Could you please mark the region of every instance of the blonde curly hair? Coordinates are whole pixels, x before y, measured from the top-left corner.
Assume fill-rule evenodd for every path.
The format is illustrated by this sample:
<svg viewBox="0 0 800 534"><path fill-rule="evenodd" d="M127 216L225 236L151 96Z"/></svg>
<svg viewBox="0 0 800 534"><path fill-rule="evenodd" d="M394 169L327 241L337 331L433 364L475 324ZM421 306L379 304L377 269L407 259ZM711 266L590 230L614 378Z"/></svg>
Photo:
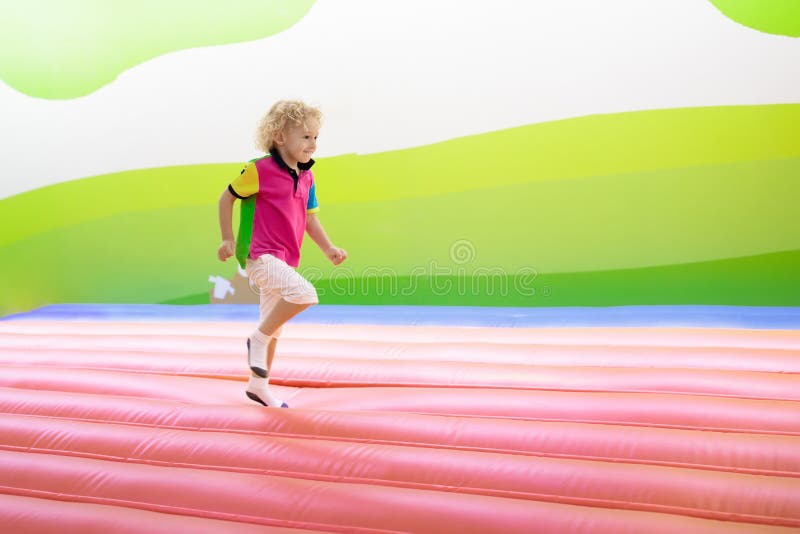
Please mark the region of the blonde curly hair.
<svg viewBox="0 0 800 534"><path fill-rule="evenodd" d="M260 121L256 133L256 147L265 153L274 148L274 138L277 133L282 130L290 121L299 126L306 126L309 119L314 119L320 124L322 120L322 114L320 110L301 101L293 100L282 100L275 103Z"/></svg>

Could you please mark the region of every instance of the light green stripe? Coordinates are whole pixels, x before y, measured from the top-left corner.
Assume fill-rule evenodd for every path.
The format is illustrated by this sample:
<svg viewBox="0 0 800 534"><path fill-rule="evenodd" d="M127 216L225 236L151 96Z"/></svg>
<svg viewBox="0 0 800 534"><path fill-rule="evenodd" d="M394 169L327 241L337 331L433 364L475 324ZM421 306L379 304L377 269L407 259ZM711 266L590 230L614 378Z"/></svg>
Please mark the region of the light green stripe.
<svg viewBox="0 0 800 534"><path fill-rule="evenodd" d="M761 32L796 37L800 37L800 3L796 0L710 0L723 14L738 23Z"/></svg>
<svg viewBox="0 0 800 534"><path fill-rule="evenodd" d="M587 177L612 176L667 169L696 168L736 162L775 160L800 157L800 104L665 110L595 116L540 124L463 138L425 147L371 155L322 158L314 168L320 205L331 207L339 203L391 201L490 188ZM0 247L58 227L99 219L117 213L186 206L215 204L222 191L241 172L241 163L158 168L124 172L68 182L17 195L0 201L0 223L5 229L0 238Z"/></svg>
<svg viewBox="0 0 800 534"><path fill-rule="evenodd" d="M321 159L315 169L319 175L318 194L321 203L378 200L402 197L413 197L498 186L590 176L599 176L757 160L800 158L800 104L785 105L744 106L671 109L590 116L532 125L452 140L424 147L364 156L347 156Z"/></svg>
<svg viewBox="0 0 800 534"><path fill-rule="evenodd" d="M31 96L52 99L67 99L86 95L113 81L120 73L136 65L166 53L194 47L244 42L266 37L290 27L304 16L313 4L314 0L228 0L224 2L188 0L142 0L130 1L86 0L26 0L4 2L0 15L0 79L17 90Z"/></svg>

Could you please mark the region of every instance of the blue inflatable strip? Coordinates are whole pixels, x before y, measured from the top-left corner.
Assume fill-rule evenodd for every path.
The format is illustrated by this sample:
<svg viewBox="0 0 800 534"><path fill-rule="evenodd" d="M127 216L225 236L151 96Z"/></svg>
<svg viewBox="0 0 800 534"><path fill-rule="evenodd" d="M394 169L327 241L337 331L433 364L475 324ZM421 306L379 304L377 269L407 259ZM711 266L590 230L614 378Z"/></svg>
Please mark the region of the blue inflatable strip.
<svg viewBox="0 0 800 534"><path fill-rule="evenodd" d="M800 329L800 307L709 306L705 305L590 307L509 308L498 307L317 305L292 318L292 323L317 323L340 324L483 326L506 327L711 327L757 329ZM258 305L245 304L179 305L124 304L55 304L23 313L1 317L0 320L109 320L132 321L234 321L257 322L259 317Z"/></svg>

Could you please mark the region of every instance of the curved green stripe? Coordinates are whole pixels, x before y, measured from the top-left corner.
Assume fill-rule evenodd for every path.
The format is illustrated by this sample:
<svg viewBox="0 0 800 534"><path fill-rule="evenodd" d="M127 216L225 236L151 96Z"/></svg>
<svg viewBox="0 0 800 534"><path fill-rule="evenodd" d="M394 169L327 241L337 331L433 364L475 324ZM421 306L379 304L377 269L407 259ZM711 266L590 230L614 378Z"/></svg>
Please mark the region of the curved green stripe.
<svg viewBox="0 0 800 534"><path fill-rule="evenodd" d="M740 161L778 159L800 157L800 104L714 107L655 110L590 116L536 124L457 139L422 147L370 155L320 159L315 169L319 174L318 194L321 204L346 201L355 198L361 201L403 197L413 197L496 186L562 179L710 165Z"/></svg>
<svg viewBox="0 0 800 534"><path fill-rule="evenodd" d="M335 232L336 241L352 252L347 263L356 270L372 265L387 265L406 273L421 265L452 265L449 248L458 240L468 240L476 258L472 265L498 265L510 270L529 265L543 272L578 271L680 263L800 248L800 214L796 199L800 198L800 158L788 160L762 161L529 183L425 197L326 206L323 223ZM317 252L309 246L310 260Z"/></svg>
<svg viewBox="0 0 800 534"><path fill-rule="evenodd" d="M354 271L385 266L404 276L420 266L430 272L437 268L500 267L510 272L525 266L541 272L590 271L692 262L705 259L733 257L800 248L800 218L795 199L800 197L800 159L774 162L748 162L673 172L669 171L527 184L415 199L399 199L382 203L344 204L327 206L323 220L332 238L351 253L346 266ZM150 276L161 276L152 270L154 265L199 277L233 268L233 263L218 264L215 254L219 241L216 205L161 208L143 212L124 213L54 229L0 248L8 280L24 279L26 270L38 266L48 258L58 258L51 268L59 270L42 278L48 281L68 273L72 264L76 273L90 265L103 265L111 274L118 270L110 260ZM328 269L329 264L309 238L305 240L302 265ZM458 240L468 240L474 256L460 265L451 256L451 248Z"/></svg>
<svg viewBox="0 0 800 534"><path fill-rule="evenodd" d="M3 260L3 275L0 279L0 290L6 293L2 305L26 302L39 305L44 298L52 302L158 302L170 295L196 292L198 288L209 287L208 278L210 274L232 275L235 271L233 262L221 263L215 257L220 238L215 207L195 207L169 208L136 213L124 213L51 231L0 249Z"/></svg>
<svg viewBox="0 0 800 534"><path fill-rule="evenodd" d="M374 277L353 280L351 292L341 279L323 279L314 281L322 304L361 304L483 306L526 306L533 307L578 306L671 305L703 304L708 305L772 306L800 306L800 249L768 254L678 265L669 265L646 268L574 273L543 273L533 278L510 275L504 278L440 277L436 279L399 277L392 286L391 280Z"/></svg>
<svg viewBox="0 0 800 534"><path fill-rule="evenodd" d="M800 158L789 160L747 162L683 169L530 183L416 198L326 205L322 219L334 240L352 252L347 264L356 270L372 266L389 266L404 274L421 265L451 265L450 248L456 240L469 239L476 256L474 265L496 265L510 270L529 265L543 272L589 270L679 263L800 248L800 213L795 206L800 195ZM109 253L118 253L117 248L131 246L150 249L155 257L165 253L164 244L176 239L184 248L188 234L207 243L184 254L202 256L207 248L216 249L219 234L216 203L193 206L168 206L139 211L115 214L50 229L0 246L0 254L37 259L40 245L72 243L62 254L96 255L98 243ZM307 238L303 263L324 266L328 263ZM35 213L51 211L55 206L39 205ZM10 230L20 226L19 219L8 222ZM92 237L82 241L76 237L84 233ZM121 227L117 221L131 221ZM205 235L193 235L205 228Z"/></svg>
<svg viewBox="0 0 800 534"><path fill-rule="evenodd" d="M190 206L208 206L216 201L227 186L241 171L241 163L231 164L213 164L166 167L119 172L60 183L16 195L0 200L0 224L6 229L0 236L0 247L28 237L62 227L100 220L110 216L127 213L133 213L165 208L178 208ZM19 224L23 219L26 224Z"/></svg>
<svg viewBox="0 0 800 534"><path fill-rule="evenodd" d="M0 14L0 78L10 86L30 96L52 99L68 99L86 95L110 83L125 70L158 56L187 48L243 42L267 37L292 26L308 12L315 0L228 0L224 2L185 0L138 0L134 2L97 0L32 0L2 3Z"/></svg>
<svg viewBox="0 0 800 534"><path fill-rule="evenodd" d="M325 211L334 204L353 202L383 202L499 187L594 176L607 176L750 161L800 158L800 104L676 109L592 116L539 124L452 140L424 147L362 156L351 155L321 159L315 167L319 201ZM0 200L0 222L6 230L0 236L0 246L64 225L77 224L119 213L162 208L212 204L241 169L241 163L169 167L121 172L58 184Z"/></svg>
<svg viewBox="0 0 800 534"><path fill-rule="evenodd" d="M578 273L541 274L531 280L520 277L493 280L468 278L439 278L433 283L430 278L417 279L413 282L407 277L398 277L393 287L388 280L375 277L353 280L354 290L348 293L341 279L314 279L322 304L459 305L551 307L557 306L684 305L688 304L758 306L800 306L800 249L769 254L680 265L669 265L649 268ZM209 290L197 291L205 283L204 272L166 272L162 269L152 268L142 273L131 267L119 269L116 277L103 277L98 265L88 271L84 282L75 286L51 288L33 283L34 275L18 279L13 292L6 292L5 281L0 279L0 287L6 296L0 303L0 314L19 312L54 302L95 302L192 304L209 303ZM134 285L128 282L154 274L164 278L163 283ZM53 274L45 271L35 271L41 276Z"/></svg>
<svg viewBox="0 0 800 534"><path fill-rule="evenodd" d="M796 37L800 37L800 3L796 0L710 0L710 2L726 16L738 23L761 32Z"/></svg>

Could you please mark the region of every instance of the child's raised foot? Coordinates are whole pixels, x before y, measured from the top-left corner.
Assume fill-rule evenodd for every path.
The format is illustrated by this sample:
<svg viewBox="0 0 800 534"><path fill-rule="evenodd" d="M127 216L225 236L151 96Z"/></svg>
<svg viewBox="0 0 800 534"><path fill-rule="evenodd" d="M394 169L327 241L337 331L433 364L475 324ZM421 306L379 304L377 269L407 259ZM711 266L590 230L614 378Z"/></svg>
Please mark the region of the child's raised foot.
<svg viewBox="0 0 800 534"><path fill-rule="evenodd" d="M246 392L247 397L267 407L276 407L287 408L290 406L272 394L269 388L268 380L263 378L257 377L251 375Z"/></svg>

